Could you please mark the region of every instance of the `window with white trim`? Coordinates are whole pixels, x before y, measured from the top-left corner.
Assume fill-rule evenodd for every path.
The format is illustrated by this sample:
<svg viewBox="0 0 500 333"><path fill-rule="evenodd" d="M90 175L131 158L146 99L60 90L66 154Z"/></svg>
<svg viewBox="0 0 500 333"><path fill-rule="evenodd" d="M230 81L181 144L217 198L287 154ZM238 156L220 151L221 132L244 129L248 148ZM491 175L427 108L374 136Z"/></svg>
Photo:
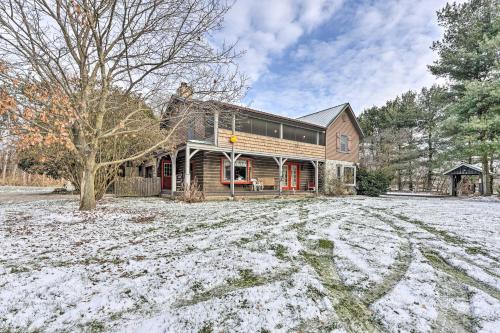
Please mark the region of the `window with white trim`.
<svg viewBox="0 0 500 333"><path fill-rule="evenodd" d="M246 160L240 159L235 162L235 174L234 178L235 182L249 182L251 175L251 160ZM229 160L225 159L223 162L223 181L230 182L231 178L231 164Z"/></svg>
<svg viewBox="0 0 500 333"><path fill-rule="evenodd" d="M354 185L355 183L355 168L351 166L344 166L343 174L344 184L349 185Z"/></svg>

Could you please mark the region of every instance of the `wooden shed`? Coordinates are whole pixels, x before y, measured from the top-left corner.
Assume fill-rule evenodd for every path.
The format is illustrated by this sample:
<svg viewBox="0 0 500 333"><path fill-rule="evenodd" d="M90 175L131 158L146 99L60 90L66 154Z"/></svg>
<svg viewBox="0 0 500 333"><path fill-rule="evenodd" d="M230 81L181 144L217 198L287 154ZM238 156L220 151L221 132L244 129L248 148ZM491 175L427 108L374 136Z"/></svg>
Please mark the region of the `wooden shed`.
<svg viewBox="0 0 500 333"><path fill-rule="evenodd" d="M445 172L444 171L444 175L448 175L450 178L450 192L449 192L451 196L457 196L457 186L462 180L464 176L478 176L478 189L481 194L483 194L482 171L482 169L476 166L464 163L463 163Z"/></svg>

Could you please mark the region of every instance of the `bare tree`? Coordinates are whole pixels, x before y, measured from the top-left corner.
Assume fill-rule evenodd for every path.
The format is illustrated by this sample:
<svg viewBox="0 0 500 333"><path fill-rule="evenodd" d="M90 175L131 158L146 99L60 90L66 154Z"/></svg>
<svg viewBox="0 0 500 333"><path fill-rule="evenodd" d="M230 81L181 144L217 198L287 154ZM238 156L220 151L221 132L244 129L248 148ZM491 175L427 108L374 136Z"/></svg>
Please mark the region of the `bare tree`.
<svg viewBox="0 0 500 333"><path fill-rule="evenodd" d="M193 88L195 99L233 100L239 97L245 80L238 72L233 60L238 56L233 45L217 47L210 33L220 28L229 6L221 0L6 0L0 3L0 55L9 69L10 86L24 88L22 96L15 99L18 104L16 111L25 131L28 123L35 127L28 131L30 135L42 135L44 139L32 139L33 142L46 140L63 142L73 150L82 166L80 210L95 209L94 179L98 169L136 159L156 150L169 142L184 118L193 110L190 103L178 114L175 125L164 131L162 138L150 144L148 148L125 158L96 161L102 142L112 137L117 138L126 135L137 135L158 125L149 122L141 126L128 126L128 122L134 122L134 112L126 114L113 128L105 129L106 118L110 116L109 101L112 89L118 87L126 94L141 95L152 109L159 110L182 80ZM61 109L66 112L63 122ZM60 106L54 106L54 101L59 102Z"/></svg>

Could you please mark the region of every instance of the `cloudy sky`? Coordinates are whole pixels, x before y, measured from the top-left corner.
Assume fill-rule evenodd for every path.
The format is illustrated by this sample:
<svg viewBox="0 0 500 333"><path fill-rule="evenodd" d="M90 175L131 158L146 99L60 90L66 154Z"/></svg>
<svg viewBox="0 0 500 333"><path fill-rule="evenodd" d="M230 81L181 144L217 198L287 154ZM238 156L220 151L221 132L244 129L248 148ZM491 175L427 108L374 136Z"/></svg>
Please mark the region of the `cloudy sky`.
<svg viewBox="0 0 500 333"><path fill-rule="evenodd" d="M383 104L386 100L410 89L417 89L435 82L435 78L428 71L426 65L432 62L436 55L429 49L433 40L439 39L442 30L437 26L436 11L444 6L446 0L237 0L227 17L221 36L228 41L239 40L239 47L246 50L246 54L239 60L241 68L250 79L251 88L243 104L265 111L295 117L349 101L358 115L366 107Z"/></svg>

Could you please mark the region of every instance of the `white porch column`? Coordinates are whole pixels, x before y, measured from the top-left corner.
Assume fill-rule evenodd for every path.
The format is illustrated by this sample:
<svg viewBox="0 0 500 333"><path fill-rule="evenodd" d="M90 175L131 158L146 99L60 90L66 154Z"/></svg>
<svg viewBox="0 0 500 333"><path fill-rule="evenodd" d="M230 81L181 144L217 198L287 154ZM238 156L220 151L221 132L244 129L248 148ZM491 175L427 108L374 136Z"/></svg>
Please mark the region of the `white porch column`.
<svg viewBox="0 0 500 333"><path fill-rule="evenodd" d="M229 156L226 152L222 152L226 158L230 161L231 174L230 185L230 193L231 197L234 197L235 195L234 180L234 167L235 163L239 158L242 154L239 154L235 156L234 149L232 149L231 153Z"/></svg>
<svg viewBox="0 0 500 333"><path fill-rule="evenodd" d="M184 190L186 190L189 188L190 184L190 149L189 145L186 145L185 152L185 166L184 185Z"/></svg>
<svg viewBox="0 0 500 333"><path fill-rule="evenodd" d="M231 166L230 165L231 170L230 177L230 189L231 197L235 197L235 186L234 182L235 172L235 160L234 143L231 143L231 156L230 160ZM232 115L232 135L235 135L236 129L236 116L234 112Z"/></svg>
<svg viewBox="0 0 500 333"><path fill-rule="evenodd" d="M353 177L354 177L353 181L354 183L354 187L356 187L356 178L357 170L357 166L358 165L354 164L354 173Z"/></svg>
<svg viewBox="0 0 500 333"><path fill-rule="evenodd" d="M172 197L175 193L176 191L176 183L177 185L176 178L176 163L178 151L176 149L174 152L170 154L171 162L171 166L172 170L171 175L171 193Z"/></svg>
<svg viewBox="0 0 500 333"><path fill-rule="evenodd" d="M219 112L217 109L214 113L214 145L218 146L218 136L219 118Z"/></svg>
<svg viewBox="0 0 500 333"><path fill-rule="evenodd" d="M279 173L278 184L279 190L278 188L280 197L282 194L282 176L283 166L287 160L287 158L279 157L280 158L273 157L273 158L278 165Z"/></svg>
<svg viewBox="0 0 500 333"><path fill-rule="evenodd" d="M279 167L279 180L278 184L279 190L279 196L283 195L282 194L282 186L283 164L283 158L281 157L279 157L279 163L278 161Z"/></svg>
<svg viewBox="0 0 500 333"><path fill-rule="evenodd" d="M315 171L315 193L318 194L319 192L319 161L311 161L312 165L313 164Z"/></svg>

